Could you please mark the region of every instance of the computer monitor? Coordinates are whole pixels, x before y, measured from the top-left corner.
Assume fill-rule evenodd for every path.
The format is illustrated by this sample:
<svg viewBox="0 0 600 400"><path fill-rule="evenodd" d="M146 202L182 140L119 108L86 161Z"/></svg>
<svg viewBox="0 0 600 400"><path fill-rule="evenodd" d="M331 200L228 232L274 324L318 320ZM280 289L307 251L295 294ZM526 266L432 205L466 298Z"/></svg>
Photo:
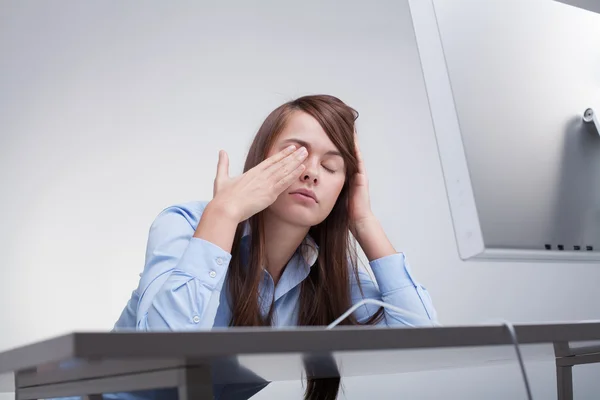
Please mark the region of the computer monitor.
<svg viewBox="0 0 600 400"><path fill-rule="evenodd" d="M595 12L600 13L600 2L597 0L555 0L557 1L577 7L591 11Z"/></svg>
<svg viewBox="0 0 600 400"><path fill-rule="evenodd" d="M460 257L465 260L483 259L599 262L600 258L600 139L591 110L600 113L600 14L551 0L506 1L502 0L409 0L416 38Z"/></svg>

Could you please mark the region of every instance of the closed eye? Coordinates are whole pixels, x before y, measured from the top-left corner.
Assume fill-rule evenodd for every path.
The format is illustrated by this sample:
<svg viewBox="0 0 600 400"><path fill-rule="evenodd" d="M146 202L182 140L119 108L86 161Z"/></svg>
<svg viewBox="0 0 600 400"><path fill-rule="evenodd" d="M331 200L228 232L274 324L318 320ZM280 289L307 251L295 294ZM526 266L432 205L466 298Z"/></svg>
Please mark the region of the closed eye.
<svg viewBox="0 0 600 400"><path fill-rule="evenodd" d="M334 174L336 171L325 166L322 167L328 172Z"/></svg>

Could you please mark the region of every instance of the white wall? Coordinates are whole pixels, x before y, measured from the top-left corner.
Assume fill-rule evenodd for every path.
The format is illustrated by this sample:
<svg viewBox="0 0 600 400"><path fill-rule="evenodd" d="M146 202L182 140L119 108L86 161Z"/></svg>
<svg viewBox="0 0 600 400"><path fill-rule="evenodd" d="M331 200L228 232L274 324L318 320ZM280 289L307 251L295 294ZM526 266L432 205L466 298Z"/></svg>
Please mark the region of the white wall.
<svg viewBox="0 0 600 400"><path fill-rule="evenodd" d="M244 2L159 2L25 2L4 0L0 9L0 246L3 257L0 279L0 350L75 330L109 330L134 289L143 266L146 235L153 218L166 205L196 199L210 199L218 149L229 151L233 171L240 172L251 137L269 112L284 101L309 93L333 93L360 111L359 134L370 177L373 206L397 248L407 252L414 272L430 291L443 324L479 323L501 318L517 322L598 319L600 272L596 266L511 263L463 263L458 258L407 2L391 0L369 4L355 0L342 3L310 1L296 2L262 1L259 9ZM427 389L430 393L461 393L461 397L487 393L486 398L522 395L516 364L509 378L496 367L479 370L475 384L460 380L461 374ZM531 364L536 390L544 399L554 395L554 371L550 363ZM599 388L591 375L575 375L578 393L588 393ZM440 376L419 374L392 382L405 382L408 387ZM528 0L556 6L568 6L544 0Z"/></svg>

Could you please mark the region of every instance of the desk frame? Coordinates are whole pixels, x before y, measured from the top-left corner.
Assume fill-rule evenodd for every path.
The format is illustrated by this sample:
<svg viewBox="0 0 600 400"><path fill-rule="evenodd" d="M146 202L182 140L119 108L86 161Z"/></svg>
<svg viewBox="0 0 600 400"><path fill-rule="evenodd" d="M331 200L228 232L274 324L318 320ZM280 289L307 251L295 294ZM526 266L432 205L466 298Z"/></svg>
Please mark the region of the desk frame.
<svg viewBox="0 0 600 400"><path fill-rule="evenodd" d="M428 328L386 328L340 327L330 331L319 328L300 328L285 330L239 328L223 331L190 332L112 333L73 333L0 353L0 373L15 372L15 399L20 400L78 395L87 395L90 400L97 399L99 393L142 390L162 388L177 388L181 399L212 399L211 371L210 360L245 355L267 355L292 353L311 354L380 350L397 350L480 346L513 345L505 326L491 326L436 327ZM600 323L557 324L515 325L515 331L520 344L553 344L556 364L558 400L569 400L573 399L572 366L600 362L600 346L573 348L568 343L600 340ZM66 360L80 360L80 364L68 370L58 368L58 363ZM328 371L316 378L332 377Z"/></svg>

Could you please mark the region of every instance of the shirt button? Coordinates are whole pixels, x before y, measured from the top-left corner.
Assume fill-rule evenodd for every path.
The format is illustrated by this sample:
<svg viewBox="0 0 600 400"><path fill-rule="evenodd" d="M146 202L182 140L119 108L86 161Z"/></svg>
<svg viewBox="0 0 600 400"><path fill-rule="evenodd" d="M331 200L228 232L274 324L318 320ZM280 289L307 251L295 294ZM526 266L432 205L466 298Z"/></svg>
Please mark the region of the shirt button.
<svg viewBox="0 0 600 400"><path fill-rule="evenodd" d="M223 263L223 259L220 257L219 256L216 260L216 261L218 265L222 265Z"/></svg>
<svg viewBox="0 0 600 400"><path fill-rule="evenodd" d="M209 275L211 278L215 278L217 275L218 274L214 271L210 271L209 274Z"/></svg>
<svg viewBox="0 0 600 400"><path fill-rule="evenodd" d="M199 324L200 320L199 315L198 317L197 315L193 317L193 322L197 324L198 322Z"/></svg>

